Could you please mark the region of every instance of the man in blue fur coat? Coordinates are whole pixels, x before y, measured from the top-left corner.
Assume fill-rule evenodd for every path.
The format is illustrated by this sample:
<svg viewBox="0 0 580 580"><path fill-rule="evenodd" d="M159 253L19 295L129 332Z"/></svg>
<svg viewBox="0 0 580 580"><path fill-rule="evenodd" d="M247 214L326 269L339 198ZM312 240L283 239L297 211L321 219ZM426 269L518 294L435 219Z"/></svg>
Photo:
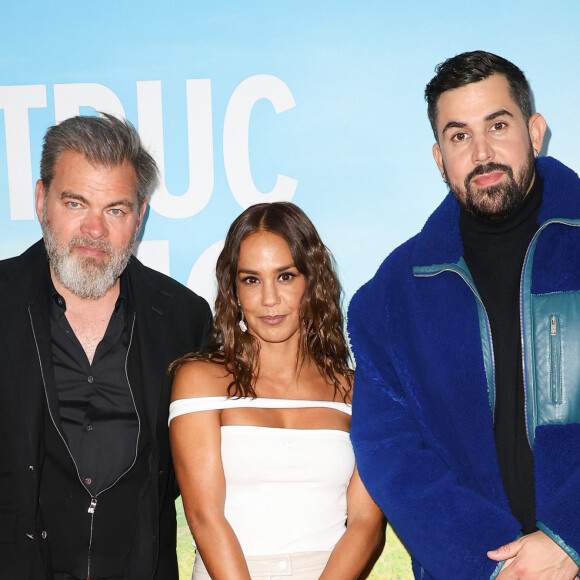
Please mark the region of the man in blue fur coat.
<svg viewBox="0 0 580 580"><path fill-rule="evenodd" d="M539 113L532 114L528 83L519 68L497 55L479 51L458 55L440 64L426 90L429 116L436 139L432 154L451 192L426 223L421 232L389 255L373 279L358 291L349 308L349 331L357 364L351 434L362 479L412 555L414 576L424 579L574 579L579 572L580 554L580 178L571 170L550 157L538 158L547 124Z"/></svg>

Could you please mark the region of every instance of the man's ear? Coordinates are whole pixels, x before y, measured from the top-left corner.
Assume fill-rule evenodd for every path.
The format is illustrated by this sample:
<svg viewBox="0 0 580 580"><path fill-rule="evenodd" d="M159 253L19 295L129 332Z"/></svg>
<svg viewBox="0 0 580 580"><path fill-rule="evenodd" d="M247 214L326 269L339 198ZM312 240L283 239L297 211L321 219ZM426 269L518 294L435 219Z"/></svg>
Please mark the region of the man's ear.
<svg viewBox="0 0 580 580"><path fill-rule="evenodd" d="M148 204L146 200L142 203L140 210L139 208L139 214L137 228L137 234L139 233L142 227L144 217Z"/></svg>
<svg viewBox="0 0 580 580"><path fill-rule="evenodd" d="M43 183L41 179L36 181L35 190L35 204L36 212L39 222L43 223L44 205L47 193L44 187Z"/></svg>
<svg viewBox="0 0 580 580"><path fill-rule="evenodd" d="M544 137L547 127L546 121L540 113L536 113L531 116L528 122L528 127L530 138L534 152L534 157L538 156L542 148Z"/></svg>
<svg viewBox="0 0 580 580"><path fill-rule="evenodd" d="M436 142L433 146L433 156L441 174L443 179L445 180L445 173L442 154L438 143Z"/></svg>

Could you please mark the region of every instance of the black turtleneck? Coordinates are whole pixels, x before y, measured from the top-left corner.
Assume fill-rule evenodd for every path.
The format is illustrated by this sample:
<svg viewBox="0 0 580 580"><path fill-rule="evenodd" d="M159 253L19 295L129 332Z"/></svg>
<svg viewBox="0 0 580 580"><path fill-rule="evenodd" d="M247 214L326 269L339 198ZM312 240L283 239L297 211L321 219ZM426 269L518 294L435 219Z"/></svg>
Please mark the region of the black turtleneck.
<svg viewBox="0 0 580 580"><path fill-rule="evenodd" d="M537 219L542 198L543 181L536 175L532 188L520 206L507 220L498 223L481 219L462 209L460 217L460 226L464 247L464 257L486 309L490 324L493 343L496 398L494 424L496 446L502 478L512 511L521 523L525 534L536 531L534 490L533 455L527 437L525 419L525 400L523 380L520 321L520 279L525 254L531 240L538 228Z"/></svg>

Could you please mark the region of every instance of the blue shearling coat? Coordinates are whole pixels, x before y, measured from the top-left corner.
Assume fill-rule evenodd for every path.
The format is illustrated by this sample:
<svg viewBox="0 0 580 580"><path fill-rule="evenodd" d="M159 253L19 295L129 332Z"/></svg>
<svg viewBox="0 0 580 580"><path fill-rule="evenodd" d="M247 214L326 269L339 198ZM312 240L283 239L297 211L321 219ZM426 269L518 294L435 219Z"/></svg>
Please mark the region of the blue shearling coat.
<svg viewBox="0 0 580 580"><path fill-rule="evenodd" d="M493 427L495 397L493 348L487 315L462 256L464 252L459 227L459 205L450 193L418 234L393 252L384 262L374 277L357 292L349 308L349 330L357 365L355 380L351 434L361 478L412 555L415 577L440 580L494 578L502 566L486 558L486 552L513 540L521 533L521 525L511 512L498 465ZM539 229L526 254L521 284L521 317L528 437L534 453L537 525L580 564L580 179L574 172L552 158L537 159L537 170L544 180L543 199L538 218Z"/></svg>

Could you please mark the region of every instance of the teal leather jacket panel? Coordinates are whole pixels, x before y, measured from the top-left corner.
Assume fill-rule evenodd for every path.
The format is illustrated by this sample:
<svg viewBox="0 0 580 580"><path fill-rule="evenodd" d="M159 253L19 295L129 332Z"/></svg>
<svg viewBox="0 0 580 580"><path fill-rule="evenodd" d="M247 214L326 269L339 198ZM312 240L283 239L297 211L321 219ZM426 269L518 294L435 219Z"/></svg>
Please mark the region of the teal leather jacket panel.
<svg viewBox="0 0 580 580"><path fill-rule="evenodd" d="M526 397L527 428L530 445L534 446L536 427L542 425L580 423L580 280L577 289L557 290L555 285L552 292L532 293L535 249L549 229L557 228L561 230L560 236L566 235L566 227L580 242L580 220L562 220L552 219L543 224L534 237L526 254L521 281L521 307L524 377Z"/></svg>
<svg viewBox="0 0 580 580"><path fill-rule="evenodd" d="M545 228L555 224L576 228L580 228L580 220L558 220L552 219L541 225L531 242L526 254L521 279L521 332L526 400L526 420L528 439L533 449L535 430L538 425L580 423L580 291L550 292L535 295L531 292L533 264L536 245ZM493 413L495 405L495 373L492 336L488 317L483 303L465 261L462 257L457 263L446 263L427 266L415 266L412 271L416 277L429 277L448 271L457 273L473 292L478 307L482 350L488 384L490 407Z"/></svg>

